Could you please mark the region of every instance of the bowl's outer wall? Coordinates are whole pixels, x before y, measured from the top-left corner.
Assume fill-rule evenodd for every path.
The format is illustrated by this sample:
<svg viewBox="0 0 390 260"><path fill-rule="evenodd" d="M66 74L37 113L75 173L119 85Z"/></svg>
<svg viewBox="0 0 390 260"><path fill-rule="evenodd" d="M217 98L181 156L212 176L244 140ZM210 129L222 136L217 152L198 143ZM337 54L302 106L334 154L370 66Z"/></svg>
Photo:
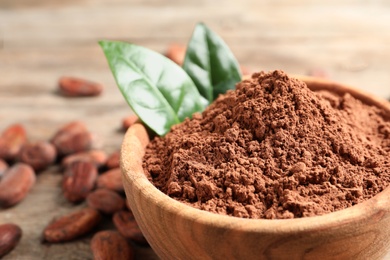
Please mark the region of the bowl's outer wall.
<svg viewBox="0 0 390 260"><path fill-rule="evenodd" d="M194 209L170 198L156 189L145 177L142 167L142 158L144 154L144 149L149 140L145 128L137 123L127 132L122 146L121 165L127 199L138 223L145 236L153 249L162 259L365 259L381 259L388 251L390 247L390 187L370 200L348 209L316 217L288 220L251 220L222 216ZM315 90L322 89L334 90L336 88L340 94L348 92L367 103L376 105L385 108L390 112L389 106L386 102L346 86L321 80L309 78L303 78L310 88Z"/></svg>

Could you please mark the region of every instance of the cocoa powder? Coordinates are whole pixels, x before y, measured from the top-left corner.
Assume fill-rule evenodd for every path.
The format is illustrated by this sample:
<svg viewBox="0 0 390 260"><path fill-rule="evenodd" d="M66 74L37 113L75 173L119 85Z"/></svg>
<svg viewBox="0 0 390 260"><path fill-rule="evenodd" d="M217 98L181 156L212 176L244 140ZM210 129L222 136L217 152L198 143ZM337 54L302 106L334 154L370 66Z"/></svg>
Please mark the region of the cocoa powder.
<svg viewBox="0 0 390 260"><path fill-rule="evenodd" d="M303 82L287 76L283 71L268 72L254 73L251 78L236 85L236 89L218 97L202 114L195 114L192 119L175 126L165 137L157 137L147 147L143 165L145 173L158 189L175 199L197 208L225 215L248 218L279 219L320 215L349 207L368 199L380 192L390 184L390 166L388 161L390 148L390 124L386 119L388 112L365 104L348 94L341 96L326 91L312 92Z"/></svg>

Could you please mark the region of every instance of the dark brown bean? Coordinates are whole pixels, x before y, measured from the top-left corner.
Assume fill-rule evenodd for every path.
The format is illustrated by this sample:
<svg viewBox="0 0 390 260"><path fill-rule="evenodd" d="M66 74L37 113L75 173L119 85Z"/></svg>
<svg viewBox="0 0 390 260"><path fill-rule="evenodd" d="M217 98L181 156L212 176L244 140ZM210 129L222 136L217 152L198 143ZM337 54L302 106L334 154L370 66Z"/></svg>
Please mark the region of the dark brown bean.
<svg viewBox="0 0 390 260"><path fill-rule="evenodd" d="M18 160L29 165L36 171L44 170L46 168L50 165L53 164L56 158L57 154L55 147L51 143L43 141L39 141L39 142L24 144L22 147L18 156Z"/></svg>
<svg viewBox="0 0 390 260"><path fill-rule="evenodd" d="M125 130L126 130L136 122L138 121L138 117L135 115L131 115L127 117L122 120L122 129Z"/></svg>
<svg viewBox="0 0 390 260"><path fill-rule="evenodd" d="M124 192L124 186L123 188L121 169L119 168L114 168L100 175L97 180L97 187L100 188L105 188L119 192Z"/></svg>
<svg viewBox="0 0 390 260"><path fill-rule="evenodd" d="M124 210L116 212L113 216L113 220L114 224L119 232L125 237L130 239L140 244L147 245L148 243L138 225L136 221L132 212Z"/></svg>
<svg viewBox="0 0 390 260"><path fill-rule="evenodd" d="M87 161L92 163L96 165L98 168L102 166L106 163L107 159L107 155L104 151L98 150L90 150L92 151L81 152L69 155L64 158L61 163L64 168L68 167L68 166L77 161Z"/></svg>
<svg viewBox="0 0 390 260"><path fill-rule="evenodd" d="M23 200L36 182L36 178L35 173L31 166L23 163L17 163L6 171L3 176L0 182L0 207L5 207L5 208L13 206Z"/></svg>
<svg viewBox="0 0 390 260"><path fill-rule="evenodd" d="M103 86L101 84L93 82L83 79L71 77L62 77L59 81L59 89L61 94L68 97L78 97L97 96L101 94L103 90Z"/></svg>
<svg viewBox="0 0 390 260"><path fill-rule="evenodd" d="M120 164L120 151L114 151L108 158L106 164L106 166L108 169L119 168Z"/></svg>
<svg viewBox="0 0 390 260"><path fill-rule="evenodd" d="M68 167L65 171L62 184L63 193L66 199L72 202L79 202L85 199L94 187L95 185L98 172L96 167L93 163L89 162L79 161L80 162L75 162Z"/></svg>
<svg viewBox="0 0 390 260"><path fill-rule="evenodd" d="M129 203L127 199L125 201L125 205L127 210L131 211L131 208Z"/></svg>
<svg viewBox="0 0 390 260"><path fill-rule="evenodd" d="M61 127L54 136L51 141L56 148L59 155L63 156L75 153L89 150L92 146L92 135L87 129L84 123L78 121L74 121L67 124Z"/></svg>
<svg viewBox="0 0 390 260"><path fill-rule="evenodd" d="M95 260L129 260L134 259L134 251L125 238L116 231L100 231L94 235L91 241L91 250L93 254Z"/></svg>
<svg viewBox="0 0 390 260"><path fill-rule="evenodd" d="M5 129L1 135L0 136L0 159L3 159L7 161L11 161L15 160L23 144L27 142L27 137L25 129L22 125L18 124L14 124Z"/></svg>
<svg viewBox="0 0 390 260"><path fill-rule="evenodd" d="M4 173L5 173L9 166L8 165L4 160L0 159L0 181L2 177Z"/></svg>
<svg viewBox="0 0 390 260"><path fill-rule="evenodd" d="M174 43L170 44L166 52L165 56L170 59L176 63L181 66L184 61L186 51L186 47L184 45L180 44L179 44Z"/></svg>
<svg viewBox="0 0 390 260"><path fill-rule="evenodd" d="M49 242L54 243L68 241L70 241L87 233L93 229L101 220L101 215L97 210L89 208L85 208L61 217L55 220L45 228L44 233L44 239Z"/></svg>
<svg viewBox="0 0 390 260"><path fill-rule="evenodd" d="M6 224L4 224L0 225L0 258L4 256L14 249L16 247L20 240L22 236L22 231L20 227L14 224L10 223Z"/></svg>
<svg viewBox="0 0 390 260"><path fill-rule="evenodd" d="M89 194L87 197L87 203L89 207L96 209L106 214L112 214L124 208L125 204L125 200L117 193L111 190L105 189L97 189Z"/></svg>

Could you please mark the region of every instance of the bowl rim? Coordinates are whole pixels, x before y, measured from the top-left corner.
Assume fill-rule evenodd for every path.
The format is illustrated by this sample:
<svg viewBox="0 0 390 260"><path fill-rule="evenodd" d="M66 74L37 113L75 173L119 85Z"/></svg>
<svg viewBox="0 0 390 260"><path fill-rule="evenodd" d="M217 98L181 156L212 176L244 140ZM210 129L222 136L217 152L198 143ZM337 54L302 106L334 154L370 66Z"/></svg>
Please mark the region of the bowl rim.
<svg viewBox="0 0 390 260"><path fill-rule="evenodd" d="M329 227L354 223L358 224L373 218L380 218L386 211L390 211L390 185L382 191L371 198L348 208L318 216L288 219L259 219L243 218L219 214L206 211L195 208L174 199L159 190L148 180L143 171L142 166L142 160L144 153L144 149L149 141L148 135L145 127L141 124L136 123L128 129L122 142L121 157L120 161L124 181L124 185L130 185L134 189L141 193L148 202L156 205L162 210L174 215L179 214L184 218L190 221L222 228L227 227L245 232L280 233L288 233L305 232L313 230L324 230ZM318 78L303 76L294 76L297 78L314 87L309 87L315 90L335 88L339 88L341 93L347 92L360 99L365 103L383 108L390 114L390 103L383 99L377 97L358 89L336 82ZM141 151L142 153L135 153L134 150Z"/></svg>

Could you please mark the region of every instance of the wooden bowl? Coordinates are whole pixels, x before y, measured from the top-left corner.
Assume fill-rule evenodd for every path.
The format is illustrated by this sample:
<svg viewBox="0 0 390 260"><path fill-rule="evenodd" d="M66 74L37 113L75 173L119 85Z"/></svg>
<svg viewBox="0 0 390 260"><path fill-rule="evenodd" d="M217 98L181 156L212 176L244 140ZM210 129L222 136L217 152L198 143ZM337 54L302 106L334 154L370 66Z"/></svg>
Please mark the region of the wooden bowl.
<svg viewBox="0 0 390 260"><path fill-rule="evenodd" d="M143 233L157 255L163 259L344 259L380 259L385 256L390 248L390 186L369 200L349 208L320 216L292 219L275 220L259 219L246 219L220 215L196 209L177 201L162 193L145 177L142 166L142 159L145 147L149 141L145 128L139 124L135 124L127 131L122 145L121 158L124 186L128 202ZM323 89L342 94L347 92L366 103L386 109L390 116L390 107L387 101L379 99L352 87L319 79L307 77L298 77L314 90Z"/></svg>

